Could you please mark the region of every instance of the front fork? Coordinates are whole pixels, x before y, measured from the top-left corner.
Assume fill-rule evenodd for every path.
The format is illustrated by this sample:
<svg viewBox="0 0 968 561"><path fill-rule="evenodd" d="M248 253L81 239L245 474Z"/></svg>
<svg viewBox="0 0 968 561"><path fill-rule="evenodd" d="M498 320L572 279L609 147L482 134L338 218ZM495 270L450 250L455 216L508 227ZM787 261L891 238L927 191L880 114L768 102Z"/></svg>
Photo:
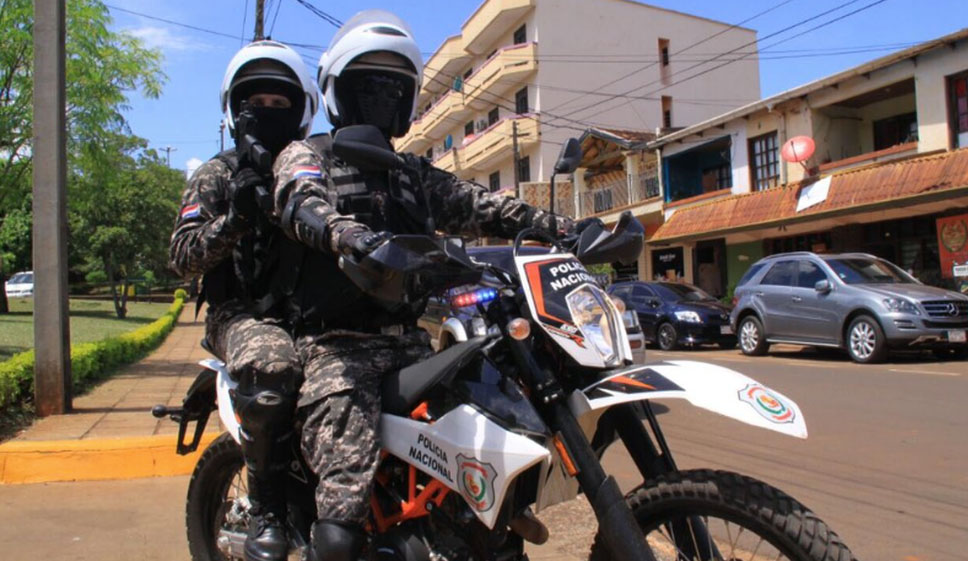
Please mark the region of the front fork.
<svg viewBox="0 0 968 561"><path fill-rule="evenodd" d="M632 561L656 561L645 541L643 535L614 478L605 474L595 453L571 410L567 407L562 390L552 374L537 364L526 343L508 338L515 359L524 375L530 378L529 384L533 391L532 399L536 402L574 468L574 474L594 511L599 523L599 530L614 558Z"/></svg>

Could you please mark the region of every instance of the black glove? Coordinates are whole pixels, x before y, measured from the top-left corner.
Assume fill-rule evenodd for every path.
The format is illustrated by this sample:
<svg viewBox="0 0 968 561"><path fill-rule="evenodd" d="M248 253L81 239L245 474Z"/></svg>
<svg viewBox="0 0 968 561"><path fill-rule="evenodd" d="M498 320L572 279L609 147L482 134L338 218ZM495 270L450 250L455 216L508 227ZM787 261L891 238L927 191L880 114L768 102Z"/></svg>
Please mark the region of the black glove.
<svg viewBox="0 0 968 561"><path fill-rule="evenodd" d="M606 229L605 225L599 218L586 218L581 220L571 223L564 232L560 239L561 245L565 247L570 248L576 245L583 231L593 225L598 225L602 230Z"/></svg>
<svg viewBox="0 0 968 561"><path fill-rule="evenodd" d="M345 255L350 255L359 260L362 259L391 238L393 234L386 231L375 232L365 227L352 227L340 233L339 237L337 241L338 249Z"/></svg>
<svg viewBox="0 0 968 561"><path fill-rule="evenodd" d="M259 207L257 199L257 189L265 185L266 181L261 175L251 168L244 168L237 171L233 176L229 185L229 193L230 203L228 221L237 224L252 224L259 211Z"/></svg>

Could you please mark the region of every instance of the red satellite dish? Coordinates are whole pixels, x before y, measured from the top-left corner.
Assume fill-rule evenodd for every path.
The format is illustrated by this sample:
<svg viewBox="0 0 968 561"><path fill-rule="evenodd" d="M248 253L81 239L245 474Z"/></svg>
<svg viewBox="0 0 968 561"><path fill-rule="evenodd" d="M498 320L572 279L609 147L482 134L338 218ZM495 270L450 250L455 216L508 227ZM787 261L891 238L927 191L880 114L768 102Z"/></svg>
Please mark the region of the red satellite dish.
<svg viewBox="0 0 968 561"><path fill-rule="evenodd" d="M810 158L815 152L815 144L812 138L803 135L793 137L784 143L781 149L781 156L785 161L793 163L803 162Z"/></svg>

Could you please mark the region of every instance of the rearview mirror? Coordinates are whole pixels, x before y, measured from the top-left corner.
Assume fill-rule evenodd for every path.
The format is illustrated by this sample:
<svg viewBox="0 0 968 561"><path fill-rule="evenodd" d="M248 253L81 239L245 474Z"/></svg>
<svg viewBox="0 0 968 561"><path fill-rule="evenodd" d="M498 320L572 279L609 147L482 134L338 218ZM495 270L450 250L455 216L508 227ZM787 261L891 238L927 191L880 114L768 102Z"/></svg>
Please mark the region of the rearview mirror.
<svg viewBox="0 0 968 561"><path fill-rule="evenodd" d="M582 158L582 154L580 145L577 139L573 138L569 138L562 147L557 162L554 167L554 173L561 173L565 174L574 172L580 165Z"/></svg>
<svg viewBox="0 0 968 561"><path fill-rule="evenodd" d="M829 293L832 289L832 287L829 280L823 279L824 280L817 281L814 286L815 290L819 293L824 294Z"/></svg>
<svg viewBox="0 0 968 561"><path fill-rule="evenodd" d="M389 143L377 127L370 125L354 125L341 128L336 131L333 140L333 153L339 158L363 171L381 171L402 167L402 160L393 150Z"/></svg>
<svg viewBox="0 0 968 561"><path fill-rule="evenodd" d="M624 264L629 264L640 258L644 241L644 226L628 211L623 211L613 231L609 232L596 224L589 225L580 235L575 253L576 257L585 265L594 264L620 262Z"/></svg>

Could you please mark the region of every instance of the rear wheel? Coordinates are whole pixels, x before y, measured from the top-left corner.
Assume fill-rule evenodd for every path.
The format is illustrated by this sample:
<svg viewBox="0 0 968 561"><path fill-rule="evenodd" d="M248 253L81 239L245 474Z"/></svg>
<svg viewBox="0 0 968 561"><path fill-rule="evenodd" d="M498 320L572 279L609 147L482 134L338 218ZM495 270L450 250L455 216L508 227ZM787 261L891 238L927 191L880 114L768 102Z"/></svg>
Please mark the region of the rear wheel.
<svg viewBox="0 0 968 561"><path fill-rule="evenodd" d="M743 353L747 355L756 356L765 355L770 347L766 340L762 324L756 316L750 315L743 318L740 322L738 328L738 339L740 347Z"/></svg>
<svg viewBox="0 0 968 561"><path fill-rule="evenodd" d="M849 550L829 527L808 509L781 491L755 479L729 472L706 470L694 470L668 474L648 482L630 493L626 499L657 561L739 560L840 561L856 561ZM615 559L598 534L592 547L590 559L596 561Z"/></svg>
<svg viewBox="0 0 968 561"><path fill-rule="evenodd" d="M887 350L885 336L878 322L868 315L860 315L851 322L847 332L847 350L852 360L858 363L875 363L880 362L885 358Z"/></svg>
<svg viewBox="0 0 968 561"><path fill-rule="evenodd" d="M657 334L657 342L660 349L664 351L670 351L675 350L678 346L678 334L674 325L668 322L664 322L658 327Z"/></svg>

